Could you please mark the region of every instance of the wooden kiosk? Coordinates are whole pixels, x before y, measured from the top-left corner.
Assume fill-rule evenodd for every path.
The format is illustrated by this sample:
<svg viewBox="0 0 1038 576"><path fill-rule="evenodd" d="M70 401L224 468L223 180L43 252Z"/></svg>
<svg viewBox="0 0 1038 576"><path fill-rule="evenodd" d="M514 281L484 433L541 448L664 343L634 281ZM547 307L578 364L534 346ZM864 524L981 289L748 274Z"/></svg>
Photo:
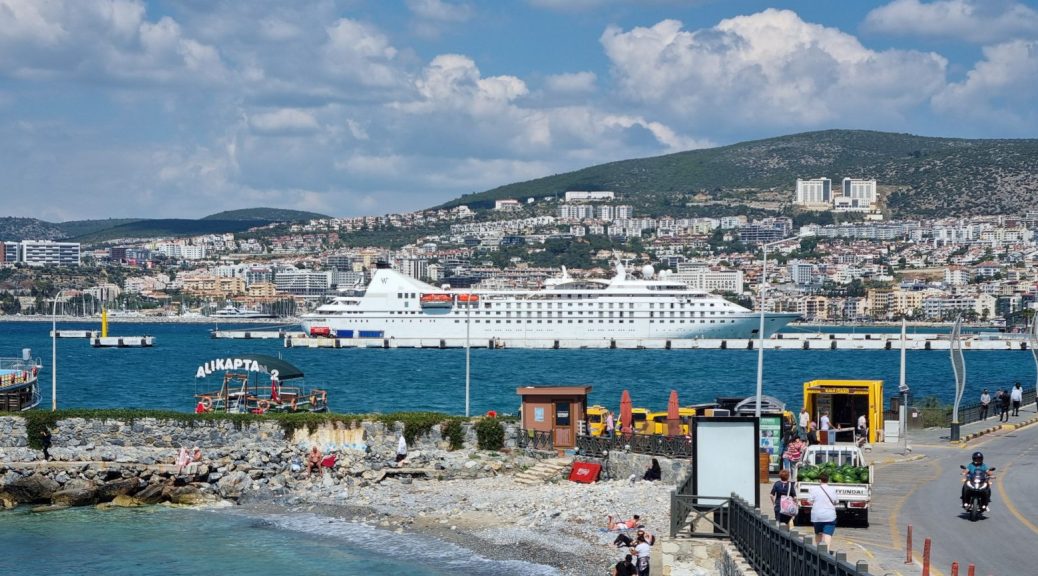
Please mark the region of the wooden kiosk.
<svg viewBox="0 0 1038 576"><path fill-rule="evenodd" d="M586 418L587 406L587 397L593 386L530 386L517 388L517 393L521 398L522 429L551 433L555 449L573 448L576 444L576 438L582 421Z"/></svg>

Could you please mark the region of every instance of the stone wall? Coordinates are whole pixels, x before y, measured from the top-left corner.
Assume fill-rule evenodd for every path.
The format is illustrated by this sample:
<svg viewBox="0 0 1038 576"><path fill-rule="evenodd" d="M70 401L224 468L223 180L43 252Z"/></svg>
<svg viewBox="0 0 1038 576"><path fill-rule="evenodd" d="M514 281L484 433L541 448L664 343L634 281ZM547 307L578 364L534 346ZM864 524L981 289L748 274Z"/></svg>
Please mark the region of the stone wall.
<svg viewBox="0 0 1038 576"><path fill-rule="evenodd" d="M651 463L652 459L656 458L659 462L661 467L661 482L672 484L680 484L687 476L691 470L691 460L683 459L671 459L663 457L626 452L611 451L606 459L592 458L579 458L584 460L602 464L611 479L624 479L634 475L636 480L640 480Z"/></svg>

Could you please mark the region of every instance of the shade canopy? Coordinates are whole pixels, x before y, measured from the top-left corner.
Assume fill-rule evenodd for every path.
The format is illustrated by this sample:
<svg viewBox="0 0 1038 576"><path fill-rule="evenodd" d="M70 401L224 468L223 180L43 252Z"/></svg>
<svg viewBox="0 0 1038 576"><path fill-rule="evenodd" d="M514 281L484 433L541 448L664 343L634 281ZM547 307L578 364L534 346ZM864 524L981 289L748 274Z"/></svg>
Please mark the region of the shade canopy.
<svg viewBox="0 0 1038 576"><path fill-rule="evenodd" d="M267 355L240 355L231 357L214 359L206 362L197 369L195 378L203 378L215 372L226 372L230 371L263 373L275 376L281 381L304 377L303 372L293 365L282 359Z"/></svg>
<svg viewBox="0 0 1038 576"><path fill-rule="evenodd" d="M632 401L629 392L625 389L622 393L620 407L620 412L621 430L625 432L631 428L632 422Z"/></svg>
<svg viewBox="0 0 1038 576"><path fill-rule="evenodd" d="M667 410L667 435L672 436L677 436L681 434L681 423L680 419L678 395L676 390L671 390L670 396L668 401Z"/></svg>

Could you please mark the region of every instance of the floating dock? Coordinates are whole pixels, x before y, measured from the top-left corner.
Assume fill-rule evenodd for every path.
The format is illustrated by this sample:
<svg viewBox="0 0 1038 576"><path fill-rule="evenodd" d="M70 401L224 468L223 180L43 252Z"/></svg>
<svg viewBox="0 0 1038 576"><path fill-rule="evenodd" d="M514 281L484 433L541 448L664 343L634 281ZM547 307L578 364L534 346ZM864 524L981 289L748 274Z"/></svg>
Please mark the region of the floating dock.
<svg viewBox="0 0 1038 576"><path fill-rule="evenodd" d="M516 338L470 339L469 346L475 348L501 349L506 348L539 349L592 349L755 350L760 344L759 339L545 339L514 337ZM900 350L900 334L782 334L764 341L765 350ZM427 339L423 338L347 338L309 337L301 334L284 336L284 346L288 348L431 348L436 349L465 348L466 338ZM984 337L962 338L963 350L1029 350L1025 337L1002 336L998 338ZM950 341L947 335L929 334L911 334L906 337L906 350L950 350Z"/></svg>
<svg viewBox="0 0 1038 576"><path fill-rule="evenodd" d="M115 348L138 347L152 347L154 344L154 337L150 336L131 336L127 337L95 337L90 339L91 346L95 347L110 347Z"/></svg>
<svg viewBox="0 0 1038 576"><path fill-rule="evenodd" d="M304 337L305 333L301 331L292 331L280 330L276 331L270 330L212 330L210 334L213 339L271 339L300 338Z"/></svg>
<svg viewBox="0 0 1038 576"><path fill-rule="evenodd" d="M52 337L61 338L94 338L100 335L100 331L84 330L59 330L55 331L53 330L48 334Z"/></svg>

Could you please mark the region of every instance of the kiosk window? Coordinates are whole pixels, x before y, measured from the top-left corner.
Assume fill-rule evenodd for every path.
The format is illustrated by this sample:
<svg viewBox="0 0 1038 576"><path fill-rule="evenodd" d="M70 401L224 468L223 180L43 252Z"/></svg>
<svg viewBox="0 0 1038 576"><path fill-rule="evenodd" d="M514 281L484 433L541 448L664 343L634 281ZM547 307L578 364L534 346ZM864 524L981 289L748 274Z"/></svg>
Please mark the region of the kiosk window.
<svg viewBox="0 0 1038 576"><path fill-rule="evenodd" d="M561 426L566 426L570 425L570 405L569 401L556 401L555 406L555 424Z"/></svg>

